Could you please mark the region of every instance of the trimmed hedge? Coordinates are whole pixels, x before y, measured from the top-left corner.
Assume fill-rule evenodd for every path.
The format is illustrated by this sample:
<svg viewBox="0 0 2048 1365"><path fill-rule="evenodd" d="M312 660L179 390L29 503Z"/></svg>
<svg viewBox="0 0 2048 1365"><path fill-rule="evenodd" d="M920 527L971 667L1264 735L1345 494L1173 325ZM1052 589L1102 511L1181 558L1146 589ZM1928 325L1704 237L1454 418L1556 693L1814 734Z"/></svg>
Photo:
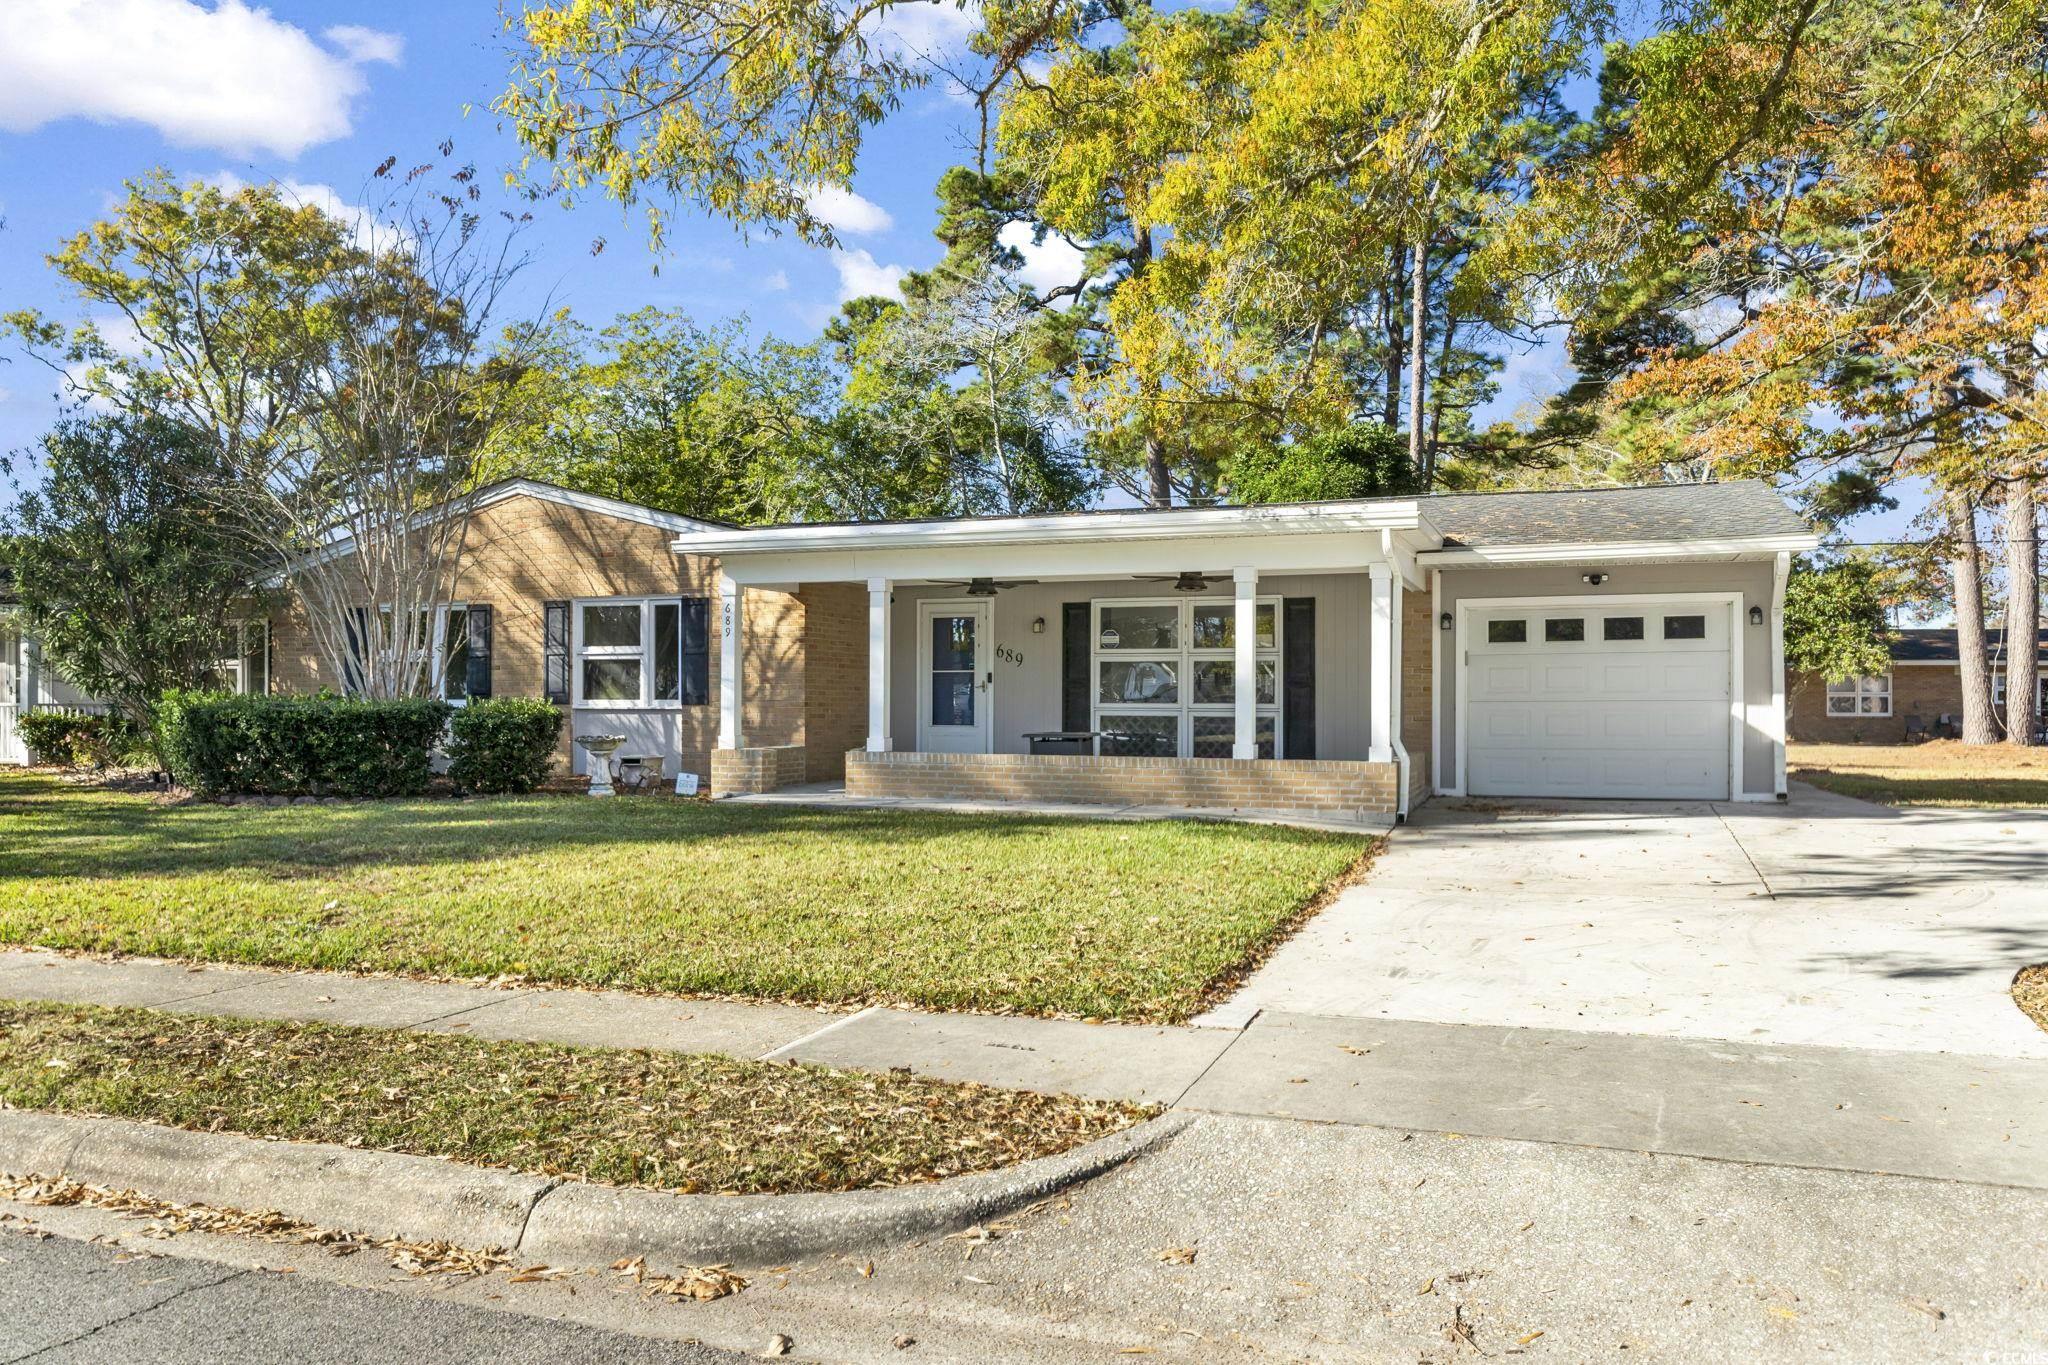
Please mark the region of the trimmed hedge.
<svg viewBox="0 0 2048 1365"><path fill-rule="evenodd" d="M319 795L380 797L419 794L428 785L430 757L445 732L451 708L442 700L354 700L327 694L300 697L176 692L167 694L159 713L164 758L179 781L203 794Z"/></svg>
<svg viewBox="0 0 2048 1365"><path fill-rule="evenodd" d="M547 776L563 724L563 714L554 704L532 698L498 698L473 701L456 711L451 722L448 777L457 788L472 792L531 792Z"/></svg>
<svg viewBox="0 0 2048 1365"><path fill-rule="evenodd" d="M52 709L33 709L19 716L17 729L25 745L39 761L71 767L105 767L147 756L148 743L142 730L124 714L117 712L78 714Z"/></svg>

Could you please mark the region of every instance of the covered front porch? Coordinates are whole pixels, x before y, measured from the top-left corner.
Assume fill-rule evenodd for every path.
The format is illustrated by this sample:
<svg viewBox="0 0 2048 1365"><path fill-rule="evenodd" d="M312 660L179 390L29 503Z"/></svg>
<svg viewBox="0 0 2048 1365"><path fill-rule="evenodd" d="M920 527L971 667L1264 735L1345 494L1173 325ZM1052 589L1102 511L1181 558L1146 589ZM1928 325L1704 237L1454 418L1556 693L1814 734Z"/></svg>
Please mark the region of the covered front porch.
<svg viewBox="0 0 2048 1365"><path fill-rule="evenodd" d="M1424 540L1411 502L1273 509L1200 509L851 527L793 527L687 535L676 548L720 557L720 679L719 737L710 768L714 795L742 795L798 786L843 769L845 798L1363 816L1405 813L1411 789L1427 789L1426 759L1403 735L1403 615L1428 612L1412 555ZM747 719L769 709L748 631L759 593L785 593L806 602L805 691L811 707L825 690L861 691L867 727L842 753L818 753L828 735L807 733L802 744L750 743Z"/></svg>

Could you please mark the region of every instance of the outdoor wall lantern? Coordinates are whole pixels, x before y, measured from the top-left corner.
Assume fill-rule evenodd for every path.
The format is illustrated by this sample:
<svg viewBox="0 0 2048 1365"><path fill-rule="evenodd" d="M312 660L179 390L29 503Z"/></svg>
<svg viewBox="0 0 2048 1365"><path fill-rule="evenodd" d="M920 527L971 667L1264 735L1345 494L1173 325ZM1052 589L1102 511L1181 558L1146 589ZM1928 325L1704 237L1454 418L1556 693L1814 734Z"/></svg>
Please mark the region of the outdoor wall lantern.
<svg viewBox="0 0 2048 1365"><path fill-rule="evenodd" d="M1453 614L1447 611L1440 614L1439 619L1439 624L1440 630L1449 631L1453 628Z"/></svg>
<svg viewBox="0 0 2048 1365"><path fill-rule="evenodd" d="M1761 626L1764 622L1764 613L1762 607L1754 604L1749 607L1748 614L1749 623L1753 626Z"/></svg>
<svg viewBox="0 0 2048 1365"><path fill-rule="evenodd" d="M1034 634L1044 634L1046 627L1046 622L1045 618L1041 616L1034 619L1031 629Z"/></svg>

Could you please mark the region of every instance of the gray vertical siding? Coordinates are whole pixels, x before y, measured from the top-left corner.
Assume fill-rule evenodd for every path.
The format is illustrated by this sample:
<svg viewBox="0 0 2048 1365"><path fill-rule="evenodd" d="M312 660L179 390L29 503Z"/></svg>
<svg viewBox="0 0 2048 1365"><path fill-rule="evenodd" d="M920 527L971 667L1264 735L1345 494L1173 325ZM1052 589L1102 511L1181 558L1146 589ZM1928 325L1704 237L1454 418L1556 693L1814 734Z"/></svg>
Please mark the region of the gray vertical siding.
<svg viewBox="0 0 2048 1365"><path fill-rule="evenodd" d="M1773 563L1769 559L1710 563L1532 567L1441 568L1441 610L1455 614L1458 602L1465 599L1585 595L1589 597L1624 598L1670 593L1708 592L1741 594L1744 700L1749 721L1744 730L1741 791L1765 796L1775 791L1775 744L1765 727L1772 696L1770 622L1773 588ZM1442 766L1435 779L1439 788L1454 785L1458 707L1453 637L1446 634L1435 687L1439 705ZM1581 582L1581 575L1591 567L1609 576L1597 588ZM1765 611L1765 624L1750 626L1746 613L1753 604Z"/></svg>

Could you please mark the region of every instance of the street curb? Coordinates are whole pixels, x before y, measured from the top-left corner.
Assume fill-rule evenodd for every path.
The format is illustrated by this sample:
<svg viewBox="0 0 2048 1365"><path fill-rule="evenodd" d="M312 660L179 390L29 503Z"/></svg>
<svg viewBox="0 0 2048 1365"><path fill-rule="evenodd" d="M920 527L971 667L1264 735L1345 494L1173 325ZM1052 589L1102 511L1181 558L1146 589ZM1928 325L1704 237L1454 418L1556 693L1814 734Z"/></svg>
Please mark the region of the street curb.
<svg viewBox="0 0 2048 1365"><path fill-rule="evenodd" d="M279 1212L293 1219L373 1237L444 1240L475 1248L498 1247L553 1264L600 1266L639 1254L661 1262L766 1265L800 1257L872 1247L947 1232L1002 1216L1153 1150L1181 1131L1193 1116L1170 1112L1070 1151L989 1172L922 1184L843 1193L739 1196L677 1195L548 1179L428 1157L198 1132L139 1122L0 1109L0 1170L131 1189L177 1202Z"/></svg>

